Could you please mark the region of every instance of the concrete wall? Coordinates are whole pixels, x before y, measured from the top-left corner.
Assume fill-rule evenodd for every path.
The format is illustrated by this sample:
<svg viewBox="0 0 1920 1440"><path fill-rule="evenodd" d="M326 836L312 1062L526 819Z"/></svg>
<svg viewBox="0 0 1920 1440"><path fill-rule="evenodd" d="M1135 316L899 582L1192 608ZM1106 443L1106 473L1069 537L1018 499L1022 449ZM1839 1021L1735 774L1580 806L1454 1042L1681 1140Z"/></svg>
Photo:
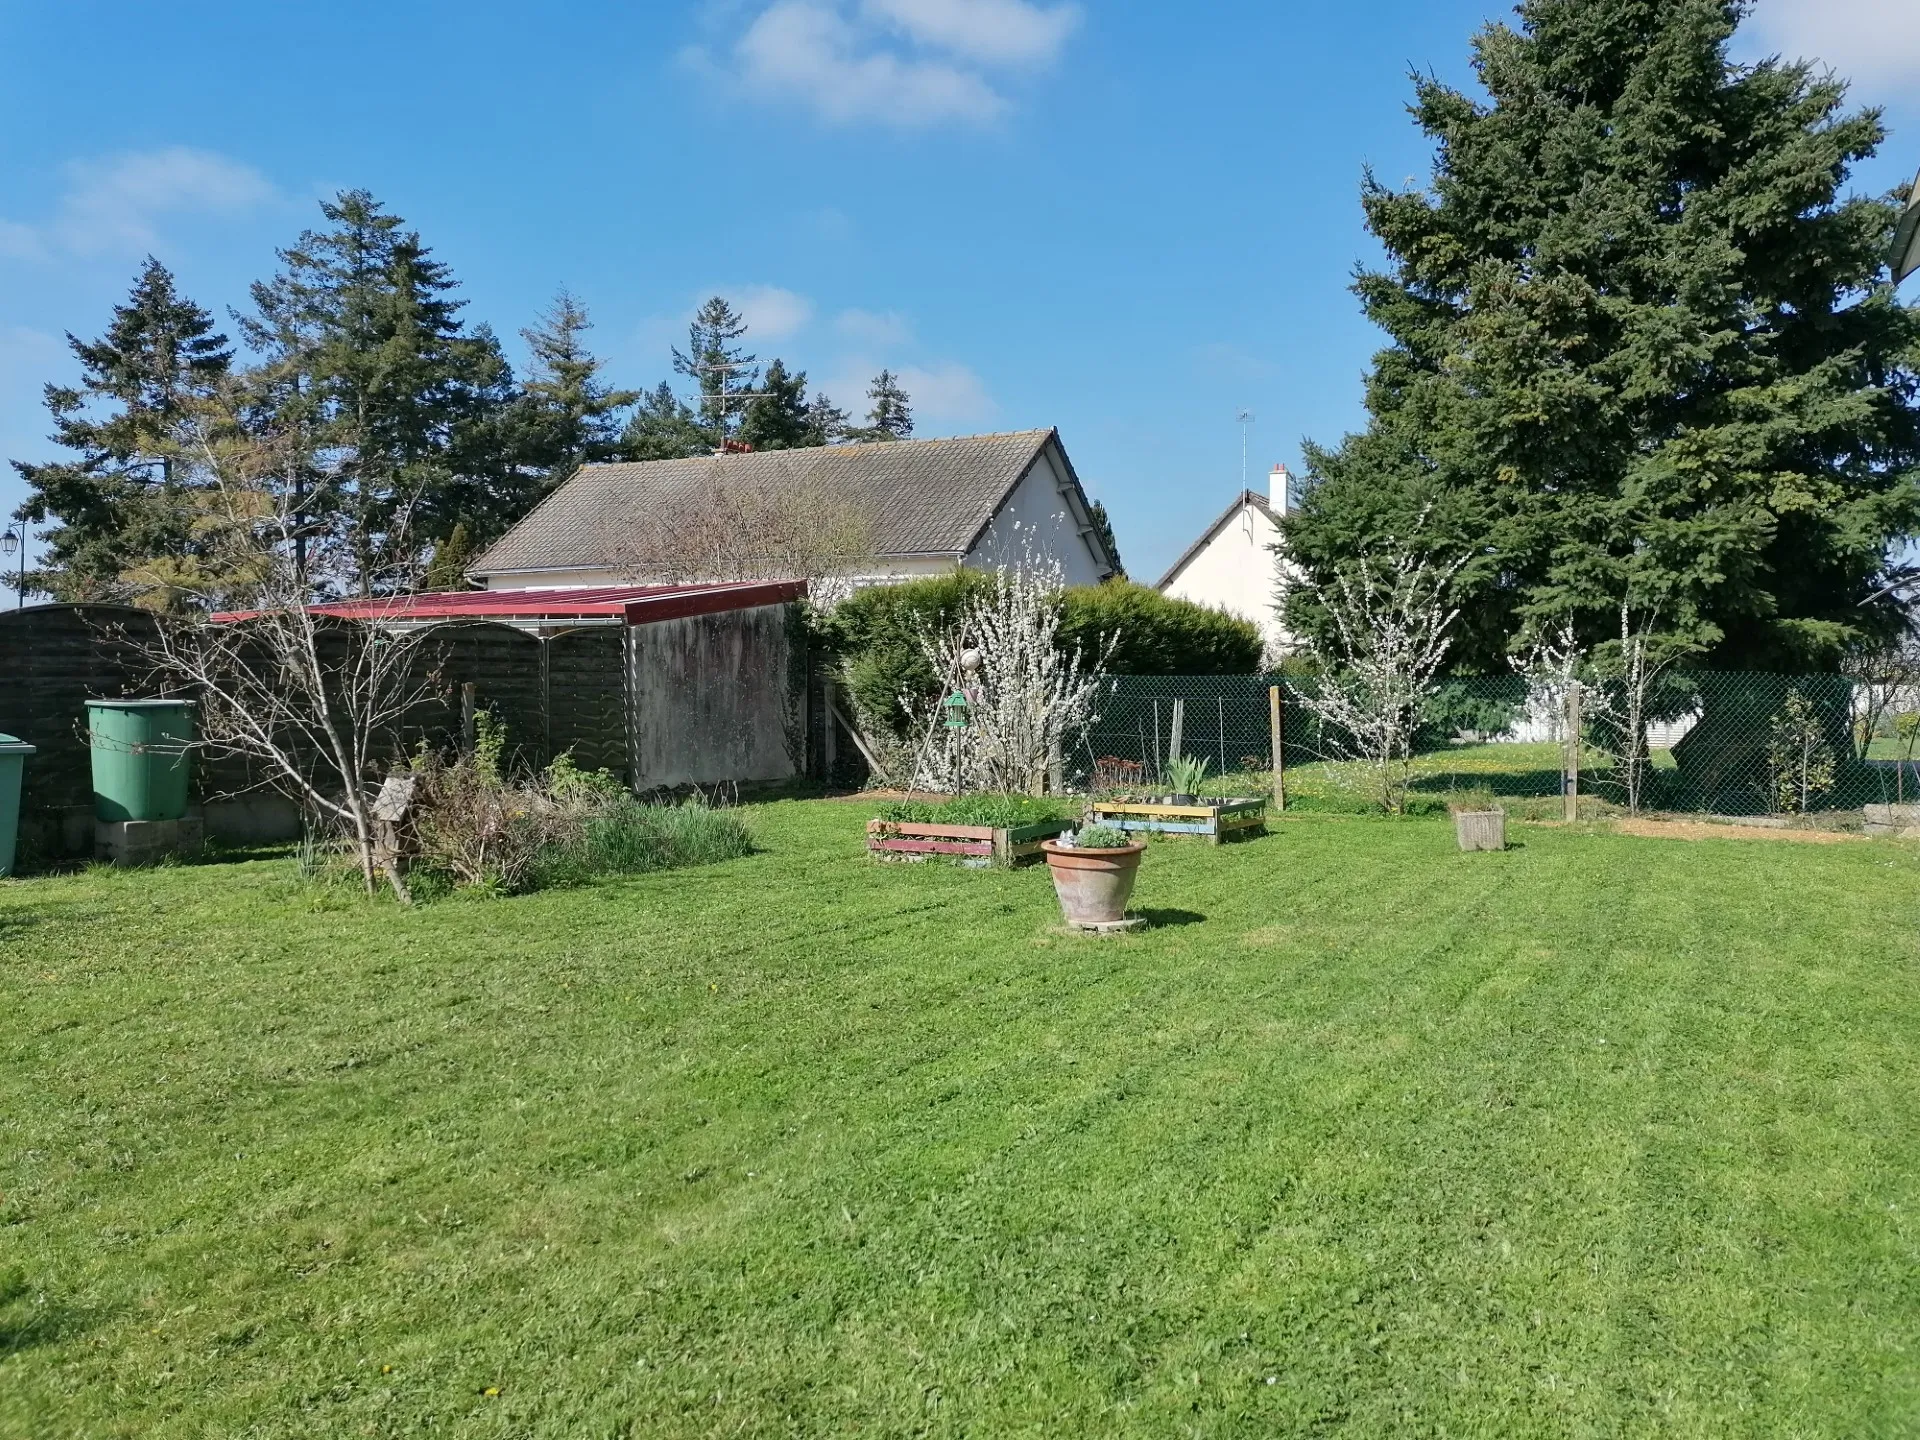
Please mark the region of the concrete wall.
<svg viewBox="0 0 1920 1440"><path fill-rule="evenodd" d="M1280 624L1274 609L1276 594L1276 557L1270 548L1280 540L1278 528L1268 514L1253 504L1244 504L1161 589L1167 595L1224 610L1259 626L1269 661L1290 649L1291 640Z"/></svg>
<svg viewBox="0 0 1920 1440"><path fill-rule="evenodd" d="M1037 554L1050 554L1059 560L1066 585L1097 585L1108 574L1090 539L1092 526L1079 501L1065 467L1052 445L1047 445L962 563L970 567L987 569L1018 566L1028 546Z"/></svg>
<svg viewBox="0 0 1920 1440"><path fill-rule="evenodd" d="M796 647L789 605L775 605L638 625L627 630L626 665L631 783L637 791L691 784L779 781L794 776L804 767L805 705L805 656Z"/></svg>

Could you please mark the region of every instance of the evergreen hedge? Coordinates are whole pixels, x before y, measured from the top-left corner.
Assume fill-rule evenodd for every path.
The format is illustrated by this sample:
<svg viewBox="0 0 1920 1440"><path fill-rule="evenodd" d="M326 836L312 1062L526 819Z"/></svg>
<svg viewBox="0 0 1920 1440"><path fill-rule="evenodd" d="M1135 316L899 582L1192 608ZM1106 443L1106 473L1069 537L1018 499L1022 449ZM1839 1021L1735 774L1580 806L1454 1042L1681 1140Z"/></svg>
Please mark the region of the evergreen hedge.
<svg viewBox="0 0 1920 1440"><path fill-rule="evenodd" d="M842 681L870 721L885 721L897 735L904 735L906 719L898 698L931 692L939 683L923 653L919 635L936 633L955 623L968 599L992 585L990 574L962 569L951 574L860 591L816 621L816 640L841 658ZM1089 655L1098 652L1101 637L1118 631L1121 638L1105 668L1115 674L1249 674L1258 671L1262 645L1254 624L1191 602L1169 598L1146 586L1117 581L1097 586L1069 587L1063 593L1062 642Z"/></svg>

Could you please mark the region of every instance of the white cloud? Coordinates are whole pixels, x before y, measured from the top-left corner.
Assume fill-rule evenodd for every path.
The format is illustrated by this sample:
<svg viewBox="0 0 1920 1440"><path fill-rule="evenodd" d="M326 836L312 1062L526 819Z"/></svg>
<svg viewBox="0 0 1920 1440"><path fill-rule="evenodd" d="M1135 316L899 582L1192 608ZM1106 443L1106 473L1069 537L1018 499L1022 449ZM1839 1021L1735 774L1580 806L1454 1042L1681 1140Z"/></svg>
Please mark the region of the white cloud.
<svg viewBox="0 0 1920 1440"><path fill-rule="evenodd" d="M911 326L905 317L895 312L875 312L854 308L842 311L835 319L835 328L840 334L860 343L876 347L893 347L910 343L914 337Z"/></svg>
<svg viewBox="0 0 1920 1440"><path fill-rule="evenodd" d="M900 386L908 393L919 436L925 437L980 430L999 412L980 377L967 366L954 362L940 362L929 366L890 366ZM843 358L834 368L833 376L818 387L852 415L855 423L863 423L869 405L868 388L882 366L857 356Z"/></svg>
<svg viewBox="0 0 1920 1440"><path fill-rule="evenodd" d="M1007 104L979 75L941 61L906 58L888 50L864 48L862 33L835 11L804 0L782 0L760 15L738 44L748 88L804 102L828 120L841 123L873 119L904 126L923 126L948 121L982 123L996 119Z"/></svg>
<svg viewBox="0 0 1920 1440"><path fill-rule="evenodd" d="M75 162L67 167L67 185L50 220L39 225L0 220L0 255L22 258L42 258L64 252L90 254L137 251L152 247L158 239L156 227L164 217L180 214L233 215L275 200L276 189L256 169L211 152L179 146L158 150L126 153L100 161Z"/></svg>
<svg viewBox="0 0 1920 1440"><path fill-rule="evenodd" d="M969 367L956 363L945 363L932 369L910 366L896 372L901 385L910 396L916 417L943 427L978 426L991 420L998 410L980 378Z"/></svg>
<svg viewBox="0 0 1920 1440"><path fill-rule="evenodd" d="M898 29L922 45L936 46L976 61L991 64L1034 64L1051 62L1082 17L1078 6L1068 3L1045 9L1021 0L863 0L863 12Z"/></svg>
<svg viewBox="0 0 1920 1440"><path fill-rule="evenodd" d="M775 342L792 337L806 327L815 312L813 302L803 295L772 285L748 285L716 288L707 293L725 295L748 323L747 343Z"/></svg>
<svg viewBox="0 0 1920 1440"><path fill-rule="evenodd" d="M1749 21L1754 38L1787 57L1819 60L1868 91L1879 92L1920 80L1920 6L1909 0L1760 0Z"/></svg>
<svg viewBox="0 0 1920 1440"><path fill-rule="evenodd" d="M988 124L1004 115L1011 104L984 71L993 68L1051 63L1080 19L1080 9L1071 3L1044 7L1022 0L778 0L761 11L737 41L730 62L721 63L699 47L683 53L683 60L709 77L735 76L757 96L799 101L832 123L876 121L905 128L953 123Z"/></svg>

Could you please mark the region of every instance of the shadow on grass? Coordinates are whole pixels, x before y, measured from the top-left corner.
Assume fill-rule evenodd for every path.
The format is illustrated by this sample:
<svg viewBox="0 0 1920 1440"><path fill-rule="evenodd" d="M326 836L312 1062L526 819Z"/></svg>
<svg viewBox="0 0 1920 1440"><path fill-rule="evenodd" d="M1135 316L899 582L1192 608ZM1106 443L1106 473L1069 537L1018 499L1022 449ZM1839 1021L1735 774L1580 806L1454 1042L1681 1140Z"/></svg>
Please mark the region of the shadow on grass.
<svg viewBox="0 0 1920 1440"><path fill-rule="evenodd" d="M1168 928L1204 922L1207 917L1199 913L1177 908L1142 908L1133 912L1148 921L1150 928Z"/></svg>
<svg viewBox="0 0 1920 1440"><path fill-rule="evenodd" d="M48 1301L45 1296L36 1297L23 1274L17 1270L10 1273L0 1272L0 1360L34 1348L59 1342L82 1332L89 1326L89 1319L79 1310Z"/></svg>
<svg viewBox="0 0 1920 1440"><path fill-rule="evenodd" d="M1531 770L1435 772L1413 777L1410 786L1411 790L1428 794L1454 792L1487 792L1497 796L1539 798L1559 796L1562 792L1561 772L1554 769Z"/></svg>

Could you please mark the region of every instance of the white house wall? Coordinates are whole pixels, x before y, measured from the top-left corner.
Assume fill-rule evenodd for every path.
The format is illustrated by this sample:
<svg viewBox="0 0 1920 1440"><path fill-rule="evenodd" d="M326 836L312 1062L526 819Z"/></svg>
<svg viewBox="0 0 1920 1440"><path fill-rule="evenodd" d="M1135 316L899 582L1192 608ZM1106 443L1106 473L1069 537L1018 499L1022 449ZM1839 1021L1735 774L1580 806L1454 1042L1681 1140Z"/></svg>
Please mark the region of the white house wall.
<svg viewBox="0 0 1920 1440"><path fill-rule="evenodd" d="M1270 548L1279 542L1279 530L1267 513L1252 505L1245 505L1162 587L1164 594L1223 610L1254 623L1260 629L1269 659L1285 652L1291 641L1275 615L1276 557Z"/></svg>
<svg viewBox="0 0 1920 1440"><path fill-rule="evenodd" d="M1067 585L1092 585L1107 577L1084 528L1087 521L1076 518L1072 484L1051 445L1047 445L963 561L969 567L987 569L1017 565L1027 550L1057 556Z"/></svg>

